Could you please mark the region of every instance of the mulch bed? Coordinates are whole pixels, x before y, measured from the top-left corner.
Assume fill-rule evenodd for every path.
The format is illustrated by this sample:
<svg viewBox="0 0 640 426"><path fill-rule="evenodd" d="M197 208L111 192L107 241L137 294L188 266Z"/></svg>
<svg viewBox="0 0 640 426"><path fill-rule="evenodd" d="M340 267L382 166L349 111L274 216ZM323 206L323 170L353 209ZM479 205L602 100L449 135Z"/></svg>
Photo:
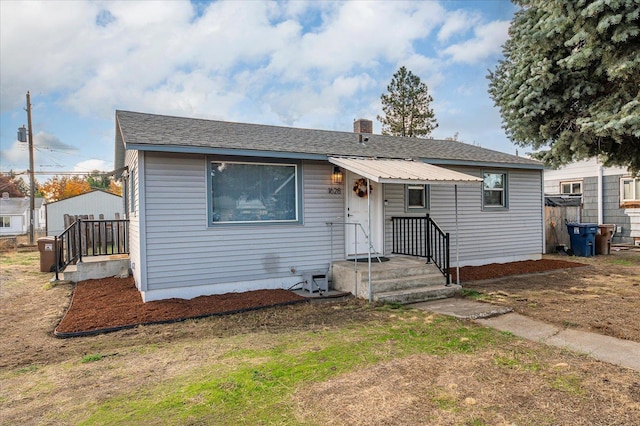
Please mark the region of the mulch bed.
<svg viewBox="0 0 640 426"><path fill-rule="evenodd" d="M581 267L587 266L585 264L568 261L549 259L543 259L539 260L534 260L522 261L499 264L495 263L479 266L466 266L460 268L460 283L474 281L499 278L506 276L519 275L561 269ZM456 282L456 268L450 268L452 282Z"/></svg>
<svg viewBox="0 0 640 426"><path fill-rule="evenodd" d="M109 332L145 324L167 323L202 317L240 312L281 305L303 302L307 299L290 291L278 289L274 290L263 290L198 297L189 300L183 299L169 299L144 303L134 283L133 278L108 278L83 281L76 284L71 305L60 323L53 333L59 337L71 337Z"/></svg>
<svg viewBox="0 0 640 426"><path fill-rule="evenodd" d="M180 299L170 299L144 303L134 283L133 277L125 278L108 278L78 282L75 288L71 305L54 333L57 337L72 337L102 333L149 324L167 323L202 317L234 313L281 305L303 302L307 299L290 291L281 289L271 290L263 290L198 297L190 300ZM560 269L586 266L584 264L561 260L543 259L534 261L526 261L478 266L469 266L460 268L461 282L467 282ZM451 268L452 282L456 281L456 269Z"/></svg>

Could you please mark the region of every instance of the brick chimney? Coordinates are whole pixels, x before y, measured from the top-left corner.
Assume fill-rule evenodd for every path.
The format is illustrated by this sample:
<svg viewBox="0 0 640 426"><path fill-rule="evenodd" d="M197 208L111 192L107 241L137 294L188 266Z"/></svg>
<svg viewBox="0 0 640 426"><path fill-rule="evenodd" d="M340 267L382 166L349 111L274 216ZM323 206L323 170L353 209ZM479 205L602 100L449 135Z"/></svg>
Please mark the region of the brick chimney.
<svg viewBox="0 0 640 426"><path fill-rule="evenodd" d="M359 133L372 134L373 132L373 124L372 120L362 119L356 119L358 120L354 120L354 133Z"/></svg>

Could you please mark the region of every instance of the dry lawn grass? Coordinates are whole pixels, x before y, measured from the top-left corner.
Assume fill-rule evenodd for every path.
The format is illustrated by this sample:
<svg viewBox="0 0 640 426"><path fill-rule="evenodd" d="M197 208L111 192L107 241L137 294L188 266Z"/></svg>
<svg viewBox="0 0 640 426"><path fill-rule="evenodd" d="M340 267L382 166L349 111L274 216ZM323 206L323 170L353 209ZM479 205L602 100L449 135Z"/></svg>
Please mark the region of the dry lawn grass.
<svg viewBox="0 0 640 426"><path fill-rule="evenodd" d="M397 314L389 310L377 310L362 302L351 300L335 303L305 304L173 324L148 326L108 334L76 339L57 339L51 334L68 304L72 289L70 285L48 286L49 274L37 272L38 253L2 253L0 328L0 416L3 424L79 424L101 404L126 396L170 391L172 381L187 377L199 378L206 371L226 372L238 368L238 353L272 348L284 339L299 342L295 350L301 354L315 351L324 344L323 335L326 331L344 330L343 342L350 345L351 331L377 324L393 324L400 321L430 322L434 317L420 311ZM498 343L470 354L452 353L441 356L418 354L358 368L318 382L306 381L290 391L290 398L279 407L291 410L291 417L286 421L274 414L273 424L394 425L432 424L453 425L640 425L640 373L593 360L587 357L517 339L506 339L506 343ZM580 279L565 285L567 301L575 296L569 289L593 287L594 274L585 269L579 275ZM609 286L610 277L628 274L628 265L611 264L603 269L593 263L593 271L606 270L607 274L597 286ZM554 273L534 277L534 283L541 279L537 289L519 297L533 298L545 293L541 282L551 285L558 276ZM150 424L222 424L207 420L178 421L150 418ZM598 303L608 298L583 298L570 308L583 305L593 312L602 309ZM259 367L266 360L249 356L244 362ZM460 329L478 327L470 323L459 322ZM507 295L495 295L509 300L518 299ZM187 404L200 404L196 399Z"/></svg>
<svg viewBox="0 0 640 426"><path fill-rule="evenodd" d="M510 306L518 313L563 327L568 327L640 342L640 255L640 249L629 249L618 251L613 250L611 255L585 258L554 255L545 256L546 258L568 260L584 263L587 267L560 270L541 274L534 274L524 277L508 277L491 280L472 282L465 284L466 289L482 292L482 299L495 304Z"/></svg>

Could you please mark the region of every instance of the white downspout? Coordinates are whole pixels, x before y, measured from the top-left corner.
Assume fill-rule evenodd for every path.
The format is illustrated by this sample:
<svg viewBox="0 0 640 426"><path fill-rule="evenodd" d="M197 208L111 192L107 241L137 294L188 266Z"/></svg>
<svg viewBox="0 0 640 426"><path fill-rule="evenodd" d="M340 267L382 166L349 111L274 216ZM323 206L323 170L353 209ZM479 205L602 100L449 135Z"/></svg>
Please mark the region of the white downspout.
<svg viewBox="0 0 640 426"><path fill-rule="evenodd" d="M604 223L603 216L603 167L600 162L598 165L598 171L597 194L598 216L598 223L599 225Z"/></svg>

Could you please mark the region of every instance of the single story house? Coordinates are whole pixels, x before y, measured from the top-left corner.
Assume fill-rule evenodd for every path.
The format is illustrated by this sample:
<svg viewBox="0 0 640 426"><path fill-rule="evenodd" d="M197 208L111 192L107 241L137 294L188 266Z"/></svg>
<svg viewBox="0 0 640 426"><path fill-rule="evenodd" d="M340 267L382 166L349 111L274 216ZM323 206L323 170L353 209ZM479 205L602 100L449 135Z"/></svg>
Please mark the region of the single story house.
<svg viewBox="0 0 640 426"><path fill-rule="evenodd" d="M52 236L60 235L66 229L64 218L65 215L76 216L91 216L95 219L109 219L123 218L124 216L122 197L107 191L96 189L89 192L46 204L47 230L47 235Z"/></svg>
<svg viewBox="0 0 640 426"><path fill-rule="evenodd" d="M22 198L12 198L3 196L0 200L0 235L21 235L29 232L30 214L30 200L28 197ZM46 219L43 198L34 198L34 230L39 230L44 228L46 224Z"/></svg>
<svg viewBox="0 0 640 426"><path fill-rule="evenodd" d="M640 178L634 178L626 169L618 167L604 167L596 157L586 160L572 163L554 170L544 170L544 190L546 195L555 196L581 197L580 222L585 223L610 224L615 226L612 242L620 244L633 244L640 245Z"/></svg>
<svg viewBox="0 0 640 426"><path fill-rule="evenodd" d="M185 298L236 291L293 287L306 271L327 270L332 262L358 258L372 251L375 256L392 256L397 253L398 233L412 233L409 225L398 231L394 224L397 217L423 218L428 214L450 238L451 266L479 265L541 258L544 248L543 166L537 161L455 141L371 135L372 121L355 120L353 132L303 129L116 111L115 168L123 168L124 197L129 223L131 270L144 301L174 297Z"/></svg>

